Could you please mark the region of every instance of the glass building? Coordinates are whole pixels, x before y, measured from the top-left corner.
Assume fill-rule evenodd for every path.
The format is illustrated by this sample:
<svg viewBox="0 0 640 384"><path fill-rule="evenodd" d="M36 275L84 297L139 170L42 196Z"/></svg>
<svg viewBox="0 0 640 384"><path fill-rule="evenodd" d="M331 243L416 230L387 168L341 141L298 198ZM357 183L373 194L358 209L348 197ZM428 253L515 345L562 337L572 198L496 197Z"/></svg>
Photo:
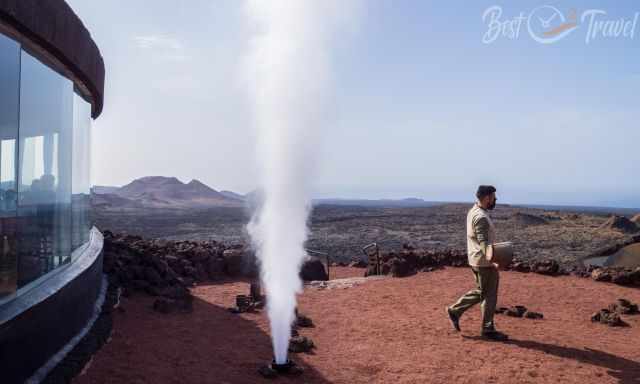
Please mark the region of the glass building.
<svg viewBox="0 0 640 384"><path fill-rule="evenodd" d="M101 266L102 236L91 224L90 213L91 123L102 111L104 66L100 53L83 24L63 0L22 0L0 2L0 382L21 382L38 372L58 351L84 328L91 319L96 301L104 290ZM68 313L69 325L55 326L54 335L48 333L46 324L57 323L61 313ZM33 324L45 324L42 329L33 329Z"/></svg>

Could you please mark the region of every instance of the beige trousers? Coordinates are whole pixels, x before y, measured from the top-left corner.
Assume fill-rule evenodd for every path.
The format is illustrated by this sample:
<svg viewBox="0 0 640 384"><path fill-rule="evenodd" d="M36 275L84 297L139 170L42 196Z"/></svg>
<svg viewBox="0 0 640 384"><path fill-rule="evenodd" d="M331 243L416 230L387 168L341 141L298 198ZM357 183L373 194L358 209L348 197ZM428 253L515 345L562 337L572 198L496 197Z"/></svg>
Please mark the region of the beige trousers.
<svg viewBox="0 0 640 384"><path fill-rule="evenodd" d="M496 307L499 284L499 273L497 269L493 267L472 267L477 287L463 295L454 305L450 307L452 313L459 318L466 310L481 302L482 322L482 326L483 330L494 330L494 325L493 318Z"/></svg>

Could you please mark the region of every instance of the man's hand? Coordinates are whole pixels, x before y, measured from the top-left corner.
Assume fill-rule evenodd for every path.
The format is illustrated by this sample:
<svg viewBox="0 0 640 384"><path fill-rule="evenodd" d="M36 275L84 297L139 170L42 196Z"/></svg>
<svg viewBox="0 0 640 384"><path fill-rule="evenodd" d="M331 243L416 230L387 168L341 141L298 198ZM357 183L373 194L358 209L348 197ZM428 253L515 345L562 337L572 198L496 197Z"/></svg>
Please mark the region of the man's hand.
<svg viewBox="0 0 640 384"><path fill-rule="evenodd" d="M496 269L500 269L499 264L495 263L492 263L492 264Z"/></svg>

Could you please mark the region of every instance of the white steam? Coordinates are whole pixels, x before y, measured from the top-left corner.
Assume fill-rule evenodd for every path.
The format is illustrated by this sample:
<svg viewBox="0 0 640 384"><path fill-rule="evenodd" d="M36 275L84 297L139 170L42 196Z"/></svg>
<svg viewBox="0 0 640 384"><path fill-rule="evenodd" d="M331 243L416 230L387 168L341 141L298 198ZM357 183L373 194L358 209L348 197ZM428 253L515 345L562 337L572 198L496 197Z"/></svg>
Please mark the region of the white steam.
<svg viewBox="0 0 640 384"><path fill-rule="evenodd" d="M337 36L337 27L349 18L347 10L337 0L249 0L247 10L254 31L248 63L249 85L255 108L255 120L258 130L258 158L261 162L262 172L261 186L263 200L248 226L261 266L261 277L266 291L274 352L277 363L285 363L296 302L296 295L302 288L298 273L305 256L304 245L308 235L307 222L310 206L309 191L318 136L327 123L327 103L330 72L330 49Z"/></svg>

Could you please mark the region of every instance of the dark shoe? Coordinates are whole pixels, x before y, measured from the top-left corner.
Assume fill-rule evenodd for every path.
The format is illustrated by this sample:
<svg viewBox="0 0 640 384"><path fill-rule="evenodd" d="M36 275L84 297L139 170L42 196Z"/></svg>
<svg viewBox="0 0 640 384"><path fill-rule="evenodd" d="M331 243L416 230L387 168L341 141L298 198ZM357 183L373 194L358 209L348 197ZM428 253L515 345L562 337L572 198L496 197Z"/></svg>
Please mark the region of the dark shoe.
<svg viewBox="0 0 640 384"><path fill-rule="evenodd" d="M453 313L452 313L450 308L448 307L446 307L446 312L451 323L456 332L460 332L461 330L459 324L459 317Z"/></svg>
<svg viewBox="0 0 640 384"><path fill-rule="evenodd" d="M510 338L505 334L494 329L492 330L484 330L482 333L482 337L490 340L497 341L506 341Z"/></svg>

